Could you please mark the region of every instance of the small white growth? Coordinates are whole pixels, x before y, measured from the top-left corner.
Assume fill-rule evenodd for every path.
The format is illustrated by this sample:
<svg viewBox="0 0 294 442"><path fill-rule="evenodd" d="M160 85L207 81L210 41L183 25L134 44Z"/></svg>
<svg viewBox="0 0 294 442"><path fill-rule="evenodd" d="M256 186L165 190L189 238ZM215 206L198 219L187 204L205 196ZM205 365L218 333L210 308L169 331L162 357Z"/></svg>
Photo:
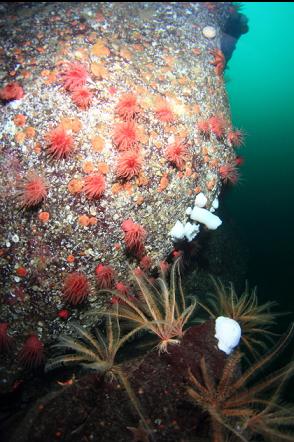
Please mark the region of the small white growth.
<svg viewBox="0 0 294 442"><path fill-rule="evenodd" d="M219 207L219 202L218 198L215 198L212 203L212 207L215 209L218 209Z"/></svg>
<svg viewBox="0 0 294 442"><path fill-rule="evenodd" d="M7 105L7 107L9 107L13 109L17 109L21 106L22 102L22 99L17 99L19 100L14 100L9 102Z"/></svg>
<svg viewBox="0 0 294 442"><path fill-rule="evenodd" d="M19 236L16 234L15 234L11 237L13 238L11 238L14 243L18 243L19 241Z"/></svg>
<svg viewBox="0 0 294 442"><path fill-rule="evenodd" d="M203 207L206 205L207 201L207 197L201 192L196 196L195 201L195 205L202 208Z"/></svg>
<svg viewBox="0 0 294 442"><path fill-rule="evenodd" d="M175 224L171 230L170 229L169 235L175 240L183 239L185 235L184 225L178 220L177 220Z"/></svg>
<svg viewBox="0 0 294 442"><path fill-rule="evenodd" d="M217 208L218 210L219 204L218 198L215 198L213 202L212 203L212 207L211 205L210 212L213 213L214 213Z"/></svg>
<svg viewBox="0 0 294 442"><path fill-rule="evenodd" d="M190 242L199 232L199 228L200 228L198 224L192 224L189 222L187 222L184 227L185 236L188 241Z"/></svg>
<svg viewBox="0 0 294 442"><path fill-rule="evenodd" d="M170 231L169 234L172 238L174 241L186 238L189 242L199 233L199 225L188 222L184 225L183 223L178 220L177 221L174 226Z"/></svg>
<svg viewBox="0 0 294 442"><path fill-rule="evenodd" d="M238 322L230 318L221 316L216 319L215 324L215 336L218 340L218 348L223 351L228 355L232 352L235 347L239 344L241 336L241 328Z"/></svg>
<svg viewBox="0 0 294 442"><path fill-rule="evenodd" d="M212 39L216 36L216 29L212 26L205 26L202 30L203 35L207 38Z"/></svg>
<svg viewBox="0 0 294 442"><path fill-rule="evenodd" d="M208 229L212 230L216 230L222 223L221 219L217 216L212 213L208 210L195 206L192 211L188 209L186 213L189 214L192 219L203 224L205 224Z"/></svg>

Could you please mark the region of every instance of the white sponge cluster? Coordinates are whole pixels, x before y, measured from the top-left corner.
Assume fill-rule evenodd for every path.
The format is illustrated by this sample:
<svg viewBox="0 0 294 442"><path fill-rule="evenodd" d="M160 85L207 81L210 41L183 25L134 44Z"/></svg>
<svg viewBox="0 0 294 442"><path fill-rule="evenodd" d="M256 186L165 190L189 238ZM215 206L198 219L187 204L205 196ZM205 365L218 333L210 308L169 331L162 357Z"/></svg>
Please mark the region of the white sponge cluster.
<svg viewBox="0 0 294 442"><path fill-rule="evenodd" d="M192 219L190 220L197 221L192 223L190 222L182 223L181 221L177 220L175 224L169 233L174 241L185 239L191 241L199 233L200 227L199 223L203 224L209 229L214 230L218 228L222 223L219 217L218 217L212 213L217 209L219 204L217 198L213 201L212 206L210 210L204 208L207 203L207 199L205 195L201 192L196 196L195 201L195 205L193 209L190 206L185 213Z"/></svg>
<svg viewBox="0 0 294 442"><path fill-rule="evenodd" d="M181 221L177 220L175 224L169 233L170 237L171 235L174 240L180 240L185 238L189 241L190 241L198 234L199 230L199 225L195 224L191 224L190 222L186 222L184 225Z"/></svg>

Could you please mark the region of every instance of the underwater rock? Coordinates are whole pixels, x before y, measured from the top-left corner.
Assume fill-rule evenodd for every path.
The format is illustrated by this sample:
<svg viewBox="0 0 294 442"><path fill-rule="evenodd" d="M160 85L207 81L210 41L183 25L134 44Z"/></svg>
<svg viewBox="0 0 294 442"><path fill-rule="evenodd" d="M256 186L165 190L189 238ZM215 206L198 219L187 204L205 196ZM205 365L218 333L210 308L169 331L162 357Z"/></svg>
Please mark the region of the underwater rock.
<svg viewBox="0 0 294 442"><path fill-rule="evenodd" d="M68 320L79 319L81 311L104 305L110 298L98 292L99 288L115 288L117 284L127 284L129 267L146 266L152 271L173 252L175 245L169 233L177 219L185 226L189 219L186 214L187 207L193 206L196 195L202 192L207 200L205 208L210 210L222 187L221 167L236 167L236 151L227 135L233 130L223 75L226 61L221 51L221 39L232 16L239 16L232 3L146 3L44 2L36 7L26 2L13 5L2 3L0 23L1 46L0 59L6 70L0 85L2 92L9 85L17 83L24 93L1 101L0 130L1 168L0 172L1 278L1 322L9 324L9 336L13 338L13 346L3 357L5 369L1 382L2 391L10 390L20 369L17 356L28 336L35 335L44 345L44 355L48 354L48 346L66 326ZM134 247L130 247L123 226L131 222ZM214 39L205 38L201 31L209 25L217 31ZM28 179L33 173L43 185L43 193ZM18 204L19 195L25 195L33 204ZM198 229L191 225L186 236L191 240ZM102 282L97 269L106 271Z"/></svg>

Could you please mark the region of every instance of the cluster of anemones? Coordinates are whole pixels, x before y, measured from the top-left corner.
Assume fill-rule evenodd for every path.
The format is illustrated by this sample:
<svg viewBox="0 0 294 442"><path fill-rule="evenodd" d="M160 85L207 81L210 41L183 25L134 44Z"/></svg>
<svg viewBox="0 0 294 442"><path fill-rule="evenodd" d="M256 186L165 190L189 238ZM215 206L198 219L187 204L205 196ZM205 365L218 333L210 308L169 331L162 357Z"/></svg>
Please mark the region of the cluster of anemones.
<svg viewBox="0 0 294 442"><path fill-rule="evenodd" d="M45 137L46 143L47 143L46 148L47 153L54 159L60 160L68 157L73 150L74 146L74 140L72 136L68 130L60 124L59 126L54 129L50 130ZM105 190L106 185L104 176L100 173L94 172L89 175L85 177L82 189L88 199L97 199L101 197Z"/></svg>
<svg viewBox="0 0 294 442"><path fill-rule="evenodd" d="M225 122L223 118L216 116L215 116L210 117L210 118L198 121L198 124L197 124L199 132L206 137L211 136L209 135L214 134L218 139L222 138L225 134Z"/></svg>
<svg viewBox="0 0 294 442"><path fill-rule="evenodd" d="M213 134L219 139L223 139L226 137L227 141L234 147L240 147L244 142L244 136L243 132L239 129L231 129L226 133L226 121L222 117L216 116L211 116L210 118L201 120L197 123L198 130L203 136L208 137Z"/></svg>
<svg viewBox="0 0 294 442"><path fill-rule="evenodd" d="M226 131L226 123L224 119L220 117L216 116L212 116L212 117L198 121L197 126L200 133L205 137L210 137L211 134L214 134L216 138L226 140L231 146L235 148L239 147L244 144L244 136L243 132L239 129L234 129L232 128ZM239 172L237 166L243 165L243 158L239 156L232 162L223 163L219 168L219 175L223 182L226 183L236 184L239 179Z"/></svg>
<svg viewBox="0 0 294 442"><path fill-rule="evenodd" d="M140 109L137 101L137 97L133 94L124 94L120 99L115 109L115 113L124 121L115 125L113 136L113 141L116 148L120 153L117 160L116 171L116 176L122 179L129 180L135 176L138 176L141 170L143 161L139 146L139 135L137 126L135 120L136 117L139 113Z"/></svg>
<svg viewBox="0 0 294 442"><path fill-rule="evenodd" d="M89 77L89 74L85 66L81 64L76 62L67 63L63 69L60 74L61 81L65 90L71 94L71 98L74 103L81 109L87 109L91 105L93 94L85 85Z"/></svg>
<svg viewBox="0 0 294 442"><path fill-rule="evenodd" d="M62 292L64 300L70 305L75 306L82 303L87 300L92 291L87 277L82 271L74 271L65 275ZM111 266L100 263L95 267L95 278L97 288L101 290L117 290L117 292L125 295L129 295L129 288L122 282L115 282L115 271ZM143 243L146 237L146 232L143 227L129 219L123 222L122 227L125 233L125 243L129 250L137 253L141 253L144 251L144 247ZM144 267L145 272L151 266L151 259L145 255L140 261L140 268ZM63 319L66 319L70 316L68 310L64 309L58 312L58 316ZM6 335L6 330L3 329L3 335ZM143 272L138 266L137 271ZM0 351L1 349L1 338L0 340ZM112 298L111 302L116 300Z"/></svg>
<svg viewBox="0 0 294 442"><path fill-rule="evenodd" d="M122 152L118 157L116 169L116 174L118 178L129 180L140 173L142 165L142 157L140 151L138 131L135 120L140 111L140 108L137 101L137 97L132 93L122 95L115 109L115 113L124 121L116 125L113 136L113 141L118 151ZM130 219L124 220L121 226L124 233L124 241L128 252L141 259L144 254L144 242L147 234L144 228Z"/></svg>
<svg viewBox="0 0 294 442"><path fill-rule="evenodd" d="M74 306L83 302L87 299L91 292L90 284L85 274L81 272L75 271L67 274L64 280L63 292L63 296L66 302ZM112 267L101 264L98 264L95 269L96 284L99 289L111 289L113 285L114 279L114 271Z"/></svg>

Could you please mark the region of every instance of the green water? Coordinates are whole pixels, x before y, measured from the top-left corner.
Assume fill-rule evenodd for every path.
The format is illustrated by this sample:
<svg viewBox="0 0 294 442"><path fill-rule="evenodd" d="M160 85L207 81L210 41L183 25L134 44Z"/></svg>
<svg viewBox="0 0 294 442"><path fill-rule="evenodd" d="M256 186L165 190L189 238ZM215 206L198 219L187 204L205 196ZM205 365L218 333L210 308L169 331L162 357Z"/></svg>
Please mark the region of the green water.
<svg viewBox="0 0 294 442"><path fill-rule="evenodd" d="M279 302L281 310L294 311L294 305L294 228L294 111L294 3L263 3L243 3L242 11L249 19L249 32L241 37L232 58L226 75L229 79L227 86L230 100L234 125L243 128L247 134L246 145L238 151L245 157L245 163L241 169L242 182L227 195L225 202L227 209L236 222L241 235L248 246L250 254L248 276L250 284L258 286L258 292L262 300L272 299ZM283 319L284 330L291 320L291 315Z"/></svg>

